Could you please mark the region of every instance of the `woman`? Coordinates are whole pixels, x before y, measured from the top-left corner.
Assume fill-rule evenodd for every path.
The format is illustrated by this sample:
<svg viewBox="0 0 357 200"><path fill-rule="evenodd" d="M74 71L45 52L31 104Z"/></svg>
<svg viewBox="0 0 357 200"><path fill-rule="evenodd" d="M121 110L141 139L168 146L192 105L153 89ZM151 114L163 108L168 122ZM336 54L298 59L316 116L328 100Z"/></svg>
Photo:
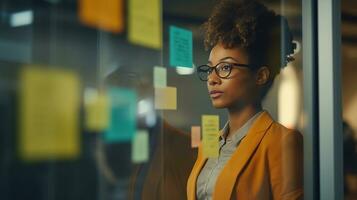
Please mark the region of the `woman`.
<svg viewBox="0 0 357 200"><path fill-rule="evenodd" d="M212 14L204 26L206 30L205 41L206 46L211 48L208 64L198 67L198 74L201 81L206 81L212 103L215 108L226 108L228 112L228 121L224 128L220 131L219 154L218 158L206 158L202 153L203 146L199 147L198 157L188 180L187 191L188 199L212 199L216 200L235 199L245 200L250 199L301 199L303 195L302 176L302 137L300 133L289 129L274 121L267 111L262 110L261 103L272 84L275 77L283 66L293 59L291 55L294 47L286 20L255 1L238 2L234 1L221 1L214 9Z"/></svg>

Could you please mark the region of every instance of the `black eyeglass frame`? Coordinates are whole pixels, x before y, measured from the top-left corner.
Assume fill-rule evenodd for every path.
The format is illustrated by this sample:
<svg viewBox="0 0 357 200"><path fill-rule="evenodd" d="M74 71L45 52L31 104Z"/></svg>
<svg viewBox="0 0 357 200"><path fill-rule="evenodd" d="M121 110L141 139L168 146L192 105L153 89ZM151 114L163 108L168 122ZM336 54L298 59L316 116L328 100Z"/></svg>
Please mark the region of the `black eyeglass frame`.
<svg viewBox="0 0 357 200"><path fill-rule="evenodd" d="M201 81L208 81L208 77L212 72L214 70L218 77L225 79L226 78L231 74L233 67L243 67L247 68L254 69L254 65L247 64L233 63L225 62L221 62L216 65L211 67L212 66L206 65L208 64L198 66L197 69L197 75ZM217 70L217 68L221 63L226 64L228 64L230 66L229 73L225 76L224 77L220 76ZM208 69L208 71L205 71L206 73L209 72L209 74L207 75L207 79L201 79L203 78L199 75L201 67L207 67ZM203 73L203 70L202 71Z"/></svg>

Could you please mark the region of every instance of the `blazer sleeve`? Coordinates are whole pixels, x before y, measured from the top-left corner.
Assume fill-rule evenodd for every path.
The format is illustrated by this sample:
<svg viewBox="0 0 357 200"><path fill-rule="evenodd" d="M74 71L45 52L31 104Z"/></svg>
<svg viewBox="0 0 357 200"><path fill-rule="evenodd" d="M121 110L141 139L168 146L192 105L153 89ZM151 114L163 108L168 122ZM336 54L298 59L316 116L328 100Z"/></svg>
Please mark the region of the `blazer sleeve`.
<svg viewBox="0 0 357 200"><path fill-rule="evenodd" d="M293 200L298 199L303 199L303 152L302 135L298 132L290 131L291 130L282 134L281 137L275 139L269 146L268 159L269 169L270 183L273 196L273 199Z"/></svg>

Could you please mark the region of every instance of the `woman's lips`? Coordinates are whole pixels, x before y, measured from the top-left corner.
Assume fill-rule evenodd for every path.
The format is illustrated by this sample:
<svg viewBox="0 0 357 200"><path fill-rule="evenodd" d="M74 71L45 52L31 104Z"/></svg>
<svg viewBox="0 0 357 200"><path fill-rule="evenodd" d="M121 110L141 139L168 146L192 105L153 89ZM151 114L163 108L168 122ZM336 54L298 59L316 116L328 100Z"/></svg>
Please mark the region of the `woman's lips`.
<svg viewBox="0 0 357 200"><path fill-rule="evenodd" d="M218 98L224 93L222 91L214 90L209 92L210 96L210 97L216 99L214 98Z"/></svg>

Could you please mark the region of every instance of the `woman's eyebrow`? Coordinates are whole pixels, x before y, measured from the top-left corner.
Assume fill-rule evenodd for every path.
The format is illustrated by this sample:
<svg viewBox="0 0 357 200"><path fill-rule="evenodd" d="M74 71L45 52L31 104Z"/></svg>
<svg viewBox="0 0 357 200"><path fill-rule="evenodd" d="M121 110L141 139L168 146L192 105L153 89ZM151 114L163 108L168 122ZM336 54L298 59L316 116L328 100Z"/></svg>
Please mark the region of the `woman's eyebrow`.
<svg viewBox="0 0 357 200"><path fill-rule="evenodd" d="M221 61L225 61L223 60L231 59L235 61L236 62L237 62L239 61L232 57L225 57L219 60Z"/></svg>

